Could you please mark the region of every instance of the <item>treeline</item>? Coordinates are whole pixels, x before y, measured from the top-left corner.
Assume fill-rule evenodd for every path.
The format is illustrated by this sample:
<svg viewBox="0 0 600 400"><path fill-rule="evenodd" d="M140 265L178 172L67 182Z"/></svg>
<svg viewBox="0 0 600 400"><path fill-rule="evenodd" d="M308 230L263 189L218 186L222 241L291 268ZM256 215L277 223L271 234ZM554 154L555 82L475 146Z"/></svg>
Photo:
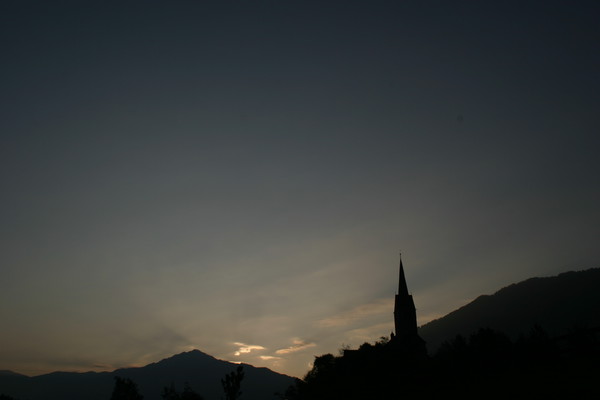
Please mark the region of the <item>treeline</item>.
<svg viewBox="0 0 600 400"><path fill-rule="evenodd" d="M238 366L238 368L225 376L221 381L226 400L237 400L241 395L241 383L244 377L243 366ZM124 379L119 377L115 377L115 386L110 400L143 400L143 396L138 392L137 385L130 379ZM169 387L165 387L161 394L163 400L203 400L202 396L194 391L187 383L184 386L183 391L179 392L173 383Z"/></svg>
<svg viewBox="0 0 600 400"><path fill-rule="evenodd" d="M144 398L140 393L137 385L132 379L115 376L115 383L110 400L143 400ZM241 388L241 383L244 377L243 366L239 366L236 370L229 373L220 381L225 395L224 400L235 400L239 399L242 393ZM202 396L196 392L186 383L181 391L177 390L173 382L171 385L163 388L161 395L163 400L205 400ZM8 395L0 394L0 400L19 400Z"/></svg>
<svg viewBox="0 0 600 400"><path fill-rule="evenodd" d="M506 334L490 329L480 329L468 337L458 336L444 343L436 353L431 356L416 353L395 344L384 338L374 344L365 343L356 350L341 350L339 355L326 354L315 358L314 365L304 378L288 389L283 397L290 400L351 399L398 399L413 396L423 399L456 398L466 399L547 398L600 399L600 386L597 382L600 371L600 346L597 329L578 329L563 337L551 339L541 327L535 326L530 332L513 341Z"/></svg>

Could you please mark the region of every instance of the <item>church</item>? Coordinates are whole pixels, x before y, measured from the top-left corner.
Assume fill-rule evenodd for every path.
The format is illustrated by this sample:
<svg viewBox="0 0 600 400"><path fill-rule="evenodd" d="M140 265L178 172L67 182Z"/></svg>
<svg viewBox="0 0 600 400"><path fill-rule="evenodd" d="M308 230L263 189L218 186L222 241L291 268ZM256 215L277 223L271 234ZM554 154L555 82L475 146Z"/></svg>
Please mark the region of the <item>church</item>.
<svg viewBox="0 0 600 400"><path fill-rule="evenodd" d="M425 341L418 335L417 326L416 310L413 299L408 290L401 256L400 255L399 272L399 282L398 291L395 296L394 313L394 321L395 333L391 333L390 346L400 351L417 355L426 355L427 353Z"/></svg>

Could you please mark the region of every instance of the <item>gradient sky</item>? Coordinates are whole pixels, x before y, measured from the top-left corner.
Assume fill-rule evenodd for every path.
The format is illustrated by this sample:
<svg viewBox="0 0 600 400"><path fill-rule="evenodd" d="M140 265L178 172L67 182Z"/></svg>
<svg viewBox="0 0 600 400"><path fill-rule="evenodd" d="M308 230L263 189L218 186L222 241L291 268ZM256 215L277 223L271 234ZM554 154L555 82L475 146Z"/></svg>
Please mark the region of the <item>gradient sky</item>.
<svg viewBox="0 0 600 400"><path fill-rule="evenodd" d="M144 364L193 348L229 361L241 361L302 377L314 356L376 339L391 332L393 300L397 284L398 250L402 250L409 289L413 292L420 324L439 317L479 296L525 278L600 266L600 7L597 1L229 1L1 1L0 172L0 368L34 375L56 370L97 371Z"/></svg>

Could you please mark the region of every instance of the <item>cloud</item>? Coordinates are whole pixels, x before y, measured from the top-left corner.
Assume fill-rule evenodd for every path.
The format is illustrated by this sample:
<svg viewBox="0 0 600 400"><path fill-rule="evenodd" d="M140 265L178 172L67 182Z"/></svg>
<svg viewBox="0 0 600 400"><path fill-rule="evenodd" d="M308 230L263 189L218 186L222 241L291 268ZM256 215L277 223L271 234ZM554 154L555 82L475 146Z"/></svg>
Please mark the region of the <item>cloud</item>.
<svg viewBox="0 0 600 400"><path fill-rule="evenodd" d="M319 326L327 328L347 326L357 321L366 319L370 317L387 313L392 313L393 307L393 298L388 298L386 299L380 299L370 303L360 305L352 309L333 316L322 319L317 322Z"/></svg>
<svg viewBox="0 0 600 400"><path fill-rule="evenodd" d="M313 342L307 343L302 340L294 340L292 346L286 348L280 349L275 352L277 354L286 354L295 353L304 350L308 348L315 347L317 343L311 343Z"/></svg>
<svg viewBox="0 0 600 400"><path fill-rule="evenodd" d="M393 327L393 322L387 322L385 323L381 323L370 326L353 329L346 333L346 339L352 343L360 344L366 342L370 342L375 339L379 339L379 337L387 335Z"/></svg>
<svg viewBox="0 0 600 400"><path fill-rule="evenodd" d="M258 345L250 345L239 342L234 342L234 345L238 346L239 348L238 350L234 352L235 357L236 356L240 356L242 354L247 354L252 352L253 351L257 350L258 351L267 349L265 347Z"/></svg>
<svg viewBox="0 0 600 400"><path fill-rule="evenodd" d="M267 356L263 355L259 357L262 360L268 361L271 360L280 360L283 358L274 356Z"/></svg>
<svg viewBox="0 0 600 400"><path fill-rule="evenodd" d="M111 371L115 369L116 369L113 365L107 364L94 364L91 366L95 369L99 369L107 371Z"/></svg>

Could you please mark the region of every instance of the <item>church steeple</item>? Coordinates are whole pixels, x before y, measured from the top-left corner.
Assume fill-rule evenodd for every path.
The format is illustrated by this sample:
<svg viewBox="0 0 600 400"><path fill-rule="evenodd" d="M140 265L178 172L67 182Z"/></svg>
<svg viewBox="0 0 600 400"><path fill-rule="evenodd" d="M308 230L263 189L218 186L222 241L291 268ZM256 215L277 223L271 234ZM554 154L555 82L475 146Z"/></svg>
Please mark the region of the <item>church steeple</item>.
<svg viewBox="0 0 600 400"><path fill-rule="evenodd" d="M399 275L399 280L398 295L404 296L408 296L409 294L406 281L402 262L401 253L400 254Z"/></svg>
<svg viewBox="0 0 600 400"><path fill-rule="evenodd" d="M395 334L392 341L395 345L400 347L415 354L426 354L425 342L419 336L417 332L417 325L416 310L413 299L408 290L402 260L400 256L399 271L399 282L398 293L395 297L394 317L395 329Z"/></svg>

